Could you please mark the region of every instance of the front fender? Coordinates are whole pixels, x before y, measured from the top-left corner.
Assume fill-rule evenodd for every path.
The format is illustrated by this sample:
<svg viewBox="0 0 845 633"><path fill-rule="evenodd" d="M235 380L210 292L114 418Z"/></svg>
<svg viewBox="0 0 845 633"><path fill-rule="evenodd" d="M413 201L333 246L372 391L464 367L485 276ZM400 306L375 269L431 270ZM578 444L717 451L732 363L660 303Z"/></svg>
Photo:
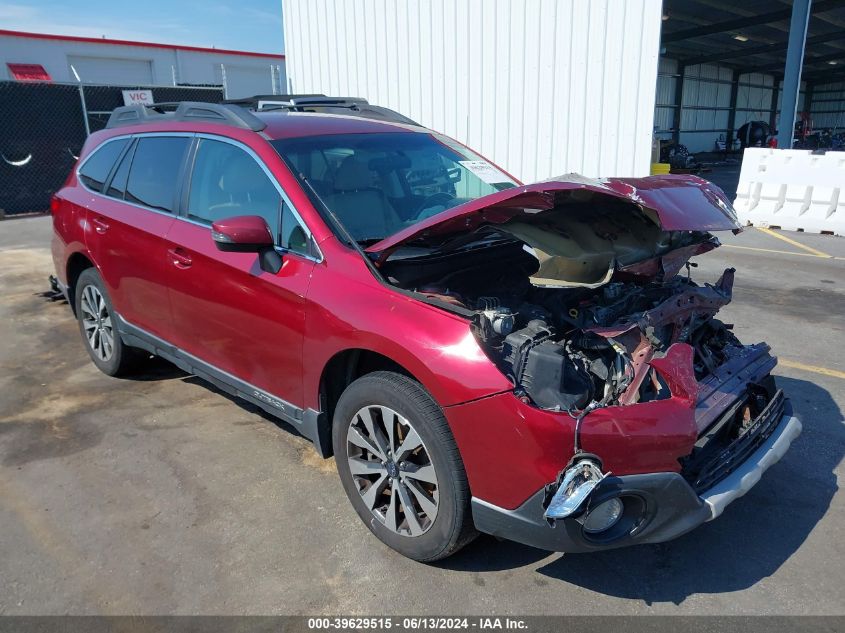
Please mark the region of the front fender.
<svg viewBox="0 0 845 633"><path fill-rule="evenodd" d="M363 274L351 262L331 268L324 263L315 267L313 279L309 289L304 348L304 379L305 407L319 409L319 383L323 369L333 356L347 349L366 349L388 357L411 373L432 395L441 406L446 407L512 389L512 384L495 366L483 352L472 334L468 320L381 285L364 266Z"/></svg>

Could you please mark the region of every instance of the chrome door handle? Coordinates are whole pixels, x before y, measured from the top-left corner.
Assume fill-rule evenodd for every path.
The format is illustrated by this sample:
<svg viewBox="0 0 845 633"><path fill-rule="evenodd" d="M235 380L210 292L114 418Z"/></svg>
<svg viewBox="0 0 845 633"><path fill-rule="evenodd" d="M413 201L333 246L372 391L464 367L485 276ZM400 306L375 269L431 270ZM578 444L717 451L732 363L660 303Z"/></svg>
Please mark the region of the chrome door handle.
<svg viewBox="0 0 845 633"><path fill-rule="evenodd" d="M168 254L170 255L172 264L178 268L183 269L189 268L192 264L192 260L190 256L185 253L181 248L169 249Z"/></svg>
<svg viewBox="0 0 845 633"><path fill-rule="evenodd" d="M109 225L106 221L98 217L92 218L92 223L96 232L101 235L106 233L109 227Z"/></svg>

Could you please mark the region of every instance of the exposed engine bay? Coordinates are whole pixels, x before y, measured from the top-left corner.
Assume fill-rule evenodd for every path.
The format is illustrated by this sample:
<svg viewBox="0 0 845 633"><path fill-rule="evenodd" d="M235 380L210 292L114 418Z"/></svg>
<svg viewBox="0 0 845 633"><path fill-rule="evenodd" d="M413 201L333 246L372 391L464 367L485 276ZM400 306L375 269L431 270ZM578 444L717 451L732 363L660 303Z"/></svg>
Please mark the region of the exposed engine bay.
<svg viewBox="0 0 845 633"><path fill-rule="evenodd" d="M597 408L668 398L671 394L662 376L648 364L652 358L661 357L673 343L687 343L695 349L694 370L699 381L724 362L732 347L741 347L730 327L713 317L731 298L734 269L727 269L716 283L699 285L691 279L689 257L715 248L719 242L708 233L692 231L664 232L650 219L631 214L629 206L625 223L595 211L589 219L578 213L555 216L553 231L547 223L489 226L446 246L406 249L384 263L382 269L392 283L470 316L474 334L486 353L513 382L518 396L541 409L569 412L575 418Z"/></svg>
<svg viewBox="0 0 845 633"><path fill-rule="evenodd" d="M712 231L742 230L732 206L719 189L700 179L669 176L661 178L591 180L567 177L503 191L443 213L366 249L385 281L426 302L465 316L480 348L513 384L513 393L525 406L510 401L525 421L555 428L564 442L573 441L571 454L564 445L559 454L568 460L553 480L546 479L540 503L546 523L570 541L564 551L586 551L636 542L662 542L646 534L669 524L653 518L679 512L700 522L715 517L732 497L721 491L708 496L723 481L728 490L745 490L735 480L742 470L761 472L801 430L770 373L777 362L766 343L743 345L716 313L731 300L735 271L730 267L710 283L693 280L691 258L720 246ZM522 433L497 427L515 446L523 442ZM632 461L660 459L651 473ZM536 502L536 494L509 516ZM535 543L551 537L547 531L539 531ZM480 424L498 425L497 420L483 419ZM527 523L519 513L520 530ZM494 534L500 523L491 519Z"/></svg>

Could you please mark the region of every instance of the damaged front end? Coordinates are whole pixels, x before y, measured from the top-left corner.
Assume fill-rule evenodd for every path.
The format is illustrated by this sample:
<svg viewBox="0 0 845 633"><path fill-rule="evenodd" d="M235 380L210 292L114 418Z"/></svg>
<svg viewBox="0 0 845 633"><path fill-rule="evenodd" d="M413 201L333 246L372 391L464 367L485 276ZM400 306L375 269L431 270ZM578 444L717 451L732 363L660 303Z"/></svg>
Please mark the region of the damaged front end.
<svg viewBox="0 0 845 633"><path fill-rule="evenodd" d="M724 362L731 347L742 347L728 326L713 317L731 298L734 270L729 268L715 284L698 285L691 279L689 259L719 246L717 238L695 226L667 230L664 224L685 226L680 218L643 206L641 190L627 196L582 188L559 189L546 184L548 190L493 194L497 201L492 207L481 207L463 221L473 229L445 231L438 224L374 255L384 275L391 283L471 318L474 336L488 356L513 383L516 396L543 410L565 412L577 419L594 409L669 398L671 377L656 370L651 361L664 356L672 345L687 344L694 349L694 374L699 381ZM721 228L737 228L728 213ZM649 192L655 200L659 190L650 184ZM454 217L445 224L457 227L460 223ZM716 208L723 212L724 200Z"/></svg>
<svg viewBox="0 0 845 633"><path fill-rule="evenodd" d="M781 454L801 429L796 419L784 440L776 430L789 409L770 375L776 362L765 343L743 346L729 325L714 317L731 300L735 269L729 268L712 284L693 281L691 259L720 245L709 231L739 229L728 201L701 180L642 179L599 183L582 179L535 184L473 201L473 209L448 211L444 219L372 248L373 259L389 281L427 301L467 316L480 347L513 383L513 394L526 407L572 420L571 446L560 448L570 461L538 494L546 529L564 523L569 551L669 539L720 513L731 494L708 506L707 495L744 468L754 466L748 458L775 441ZM639 420L636 432L625 421ZM486 506L476 518L483 526ZM539 535L530 542L546 542L547 536Z"/></svg>

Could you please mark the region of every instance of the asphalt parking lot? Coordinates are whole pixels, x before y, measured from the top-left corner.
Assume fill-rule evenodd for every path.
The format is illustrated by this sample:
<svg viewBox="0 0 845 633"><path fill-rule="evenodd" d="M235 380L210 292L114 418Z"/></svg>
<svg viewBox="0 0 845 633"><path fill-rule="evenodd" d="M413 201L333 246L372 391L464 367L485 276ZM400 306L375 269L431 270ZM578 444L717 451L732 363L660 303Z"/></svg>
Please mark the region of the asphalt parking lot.
<svg viewBox="0 0 845 633"><path fill-rule="evenodd" d="M714 281L725 266L737 267L734 301L722 314L744 342L768 341L782 360L775 373L804 421L804 433L790 451L749 494L732 505L722 517L671 543L586 555L560 555L483 537L452 558L431 567L410 561L381 545L362 525L345 498L331 460L320 460L306 441L249 406L217 393L211 386L160 362L134 380L106 378L88 359L68 305L43 297L53 265L49 254L50 220L44 217L0 222L0 572L0 614L617 614L845 614L845 497L838 487L845 450L845 240L828 236L748 230L738 236L720 235L726 246L699 258L693 278Z"/></svg>

